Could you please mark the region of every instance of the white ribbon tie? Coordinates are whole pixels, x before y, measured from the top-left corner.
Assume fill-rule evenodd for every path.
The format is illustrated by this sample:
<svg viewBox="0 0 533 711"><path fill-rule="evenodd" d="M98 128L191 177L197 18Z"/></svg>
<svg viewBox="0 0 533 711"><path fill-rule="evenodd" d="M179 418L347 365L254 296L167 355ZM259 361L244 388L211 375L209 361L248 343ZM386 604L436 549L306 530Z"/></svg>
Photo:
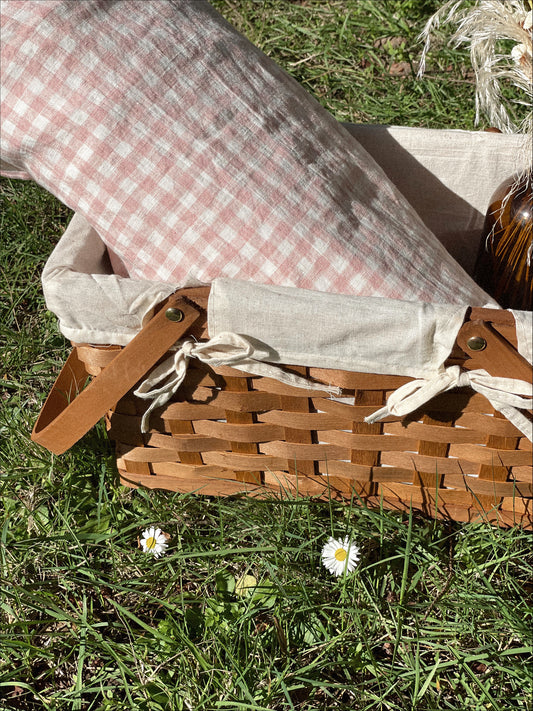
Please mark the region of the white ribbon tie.
<svg viewBox="0 0 533 711"><path fill-rule="evenodd" d="M258 359L267 357L269 352L259 350L245 337L235 333L223 332L204 343L187 340L177 345L176 352L155 368L134 393L140 398L152 401L143 416L141 423L141 432L146 433L149 429L149 419L153 410L166 404L180 386L185 377L190 358L195 358L213 367L230 366L254 375L272 378L289 385L338 395L342 391L338 388L311 382L304 378Z"/></svg>
<svg viewBox="0 0 533 711"><path fill-rule="evenodd" d="M494 377L484 370L465 371L458 366L451 366L430 380L422 379L414 380L403 385L390 395L385 406L365 419L366 423L373 423L391 415L400 417L416 410L439 394L454 388L470 386L473 390L484 395L495 409L499 411L511 422L531 441L533 440L533 423L529 417L519 410L533 408L533 384L521 380Z"/></svg>

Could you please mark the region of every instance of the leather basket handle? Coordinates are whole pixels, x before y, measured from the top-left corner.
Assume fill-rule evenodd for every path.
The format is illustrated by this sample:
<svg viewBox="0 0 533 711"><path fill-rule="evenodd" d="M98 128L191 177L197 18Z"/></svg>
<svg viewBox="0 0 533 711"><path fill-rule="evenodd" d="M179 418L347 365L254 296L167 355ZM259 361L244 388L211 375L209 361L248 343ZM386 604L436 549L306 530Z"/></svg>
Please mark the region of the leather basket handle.
<svg viewBox="0 0 533 711"><path fill-rule="evenodd" d="M63 367L39 415L31 436L32 440L55 454L61 454L67 450L85 434L143 377L200 316L200 311L185 298L177 293L170 296L163 307L124 348L120 350L108 366L84 388L89 376L84 363L79 359L75 347Z"/></svg>
<svg viewBox="0 0 533 711"><path fill-rule="evenodd" d="M457 336L456 341L467 357L463 365L466 369L471 370L480 368L485 370L495 377L504 377L533 382L533 367L516 349L516 336L514 315L509 311L492 309L474 308L471 312L460 329Z"/></svg>

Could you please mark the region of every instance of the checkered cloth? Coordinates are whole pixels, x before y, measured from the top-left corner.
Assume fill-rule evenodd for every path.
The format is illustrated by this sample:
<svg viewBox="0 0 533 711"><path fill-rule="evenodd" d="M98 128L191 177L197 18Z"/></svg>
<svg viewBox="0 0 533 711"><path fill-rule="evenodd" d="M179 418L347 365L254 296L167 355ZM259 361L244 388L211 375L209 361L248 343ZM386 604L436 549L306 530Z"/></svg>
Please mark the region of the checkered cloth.
<svg viewBox="0 0 533 711"><path fill-rule="evenodd" d="M164 281L181 286L210 282L218 276L332 292L481 305L490 300L459 267L358 142L297 83L229 25L203 0L86 0L82 1L2 1L1 114L2 159L12 167L3 174L34 180L88 220L112 252L118 271L136 278Z"/></svg>

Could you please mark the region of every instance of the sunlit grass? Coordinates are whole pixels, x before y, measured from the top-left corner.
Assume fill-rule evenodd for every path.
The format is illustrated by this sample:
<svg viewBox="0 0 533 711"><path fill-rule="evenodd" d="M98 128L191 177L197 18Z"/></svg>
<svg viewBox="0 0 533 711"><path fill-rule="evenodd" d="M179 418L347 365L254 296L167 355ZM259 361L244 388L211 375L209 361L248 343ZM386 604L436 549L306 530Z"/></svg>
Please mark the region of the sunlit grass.
<svg viewBox="0 0 533 711"><path fill-rule="evenodd" d="M29 435L38 411L68 349L43 301L40 283L42 266L70 217L69 211L35 185L5 180L1 183L0 400L0 708L38 710L226 710L356 709L496 711L531 708L532 535L519 529L501 530L486 526L436 523L402 514L291 500L259 502L244 498L217 500L152 491L128 490L117 484L115 465L103 425L99 425L68 453L56 458L30 441ZM281 1L217 0L214 4L239 28L314 94L339 120L473 129L473 84L464 56L441 49L433 58L426 79L417 81L413 73L421 48L415 37L437 2L406 0ZM361 562L352 575L336 580L320 563L320 548L331 534L353 536L361 548ZM148 525L158 525L170 536L168 553L156 561L137 547L137 539ZM248 573L258 581L257 590L238 595L235 582Z"/></svg>

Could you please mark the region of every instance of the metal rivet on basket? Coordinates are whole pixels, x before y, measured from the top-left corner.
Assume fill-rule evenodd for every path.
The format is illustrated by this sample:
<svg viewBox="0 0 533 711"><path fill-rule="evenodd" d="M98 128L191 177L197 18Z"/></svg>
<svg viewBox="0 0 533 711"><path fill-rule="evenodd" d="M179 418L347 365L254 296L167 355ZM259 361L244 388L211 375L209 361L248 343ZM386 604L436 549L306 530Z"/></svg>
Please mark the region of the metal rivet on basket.
<svg viewBox="0 0 533 711"><path fill-rule="evenodd" d="M185 314L181 310L174 307L171 307L166 310L165 315L168 320L175 322L179 322L183 320Z"/></svg>
<svg viewBox="0 0 533 711"><path fill-rule="evenodd" d="M468 348L473 351L481 351L485 349L487 345L486 340L480 336L474 336L468 339L467 344Z"/></svg>

